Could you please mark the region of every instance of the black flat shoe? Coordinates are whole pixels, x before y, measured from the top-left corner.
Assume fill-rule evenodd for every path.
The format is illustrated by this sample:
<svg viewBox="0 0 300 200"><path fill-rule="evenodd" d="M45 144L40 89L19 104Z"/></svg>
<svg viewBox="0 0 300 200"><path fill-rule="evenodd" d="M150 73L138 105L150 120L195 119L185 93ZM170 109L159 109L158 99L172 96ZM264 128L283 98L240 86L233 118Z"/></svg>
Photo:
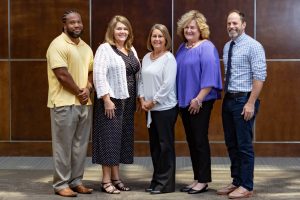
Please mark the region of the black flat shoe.
<svg viewBox="0 0 300 200"><path fill-rule="evenodd" d="M203 188L199 190L195 190L191 188L188 192L188 194L195 194L202 193L208 191L207 187L208 189L208 185L206 184Z"/></svg>
<svg viewBox="0 0 300 200"><path fill-rule="evenodd" d="M157 186L156 185L152 180L151 183L149 187L147 188L145 188L145 192L151 192L153 190L155 190L153 189Z"/></svg>
<svg viewBox="0 0 300 200"><path fill-rule="evenodd" d="M181 187L180 192L188 192L193 188L186 186L182 188Z"/></svg>
<svg viewBox="0 0 300 200"><path fill-rule="evenodd" d="M152 194L161 194L163 193L159 190L153 190L149 193Z"/></svg>

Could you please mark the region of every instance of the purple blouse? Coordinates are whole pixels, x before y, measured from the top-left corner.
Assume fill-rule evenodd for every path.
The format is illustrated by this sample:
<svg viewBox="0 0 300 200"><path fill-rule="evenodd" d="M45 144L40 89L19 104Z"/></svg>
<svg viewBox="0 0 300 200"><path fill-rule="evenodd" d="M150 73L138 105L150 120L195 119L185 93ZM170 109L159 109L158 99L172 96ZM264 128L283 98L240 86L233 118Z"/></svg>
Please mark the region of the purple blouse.
<svg viewBox="0 0 300 200"><path fill-rule="evenodd" d="M202 88L213 87L209 94L205 97L204 101L221 98L222 82L220 67L220 62L218 52L213 43L207 40L195 48L187 49L184 43L180 45L180 46L176 54L177 68L177 75L176 79L177 91L177 95L179 107L185 108L189 105L191 100L197 96Z"/></svg>

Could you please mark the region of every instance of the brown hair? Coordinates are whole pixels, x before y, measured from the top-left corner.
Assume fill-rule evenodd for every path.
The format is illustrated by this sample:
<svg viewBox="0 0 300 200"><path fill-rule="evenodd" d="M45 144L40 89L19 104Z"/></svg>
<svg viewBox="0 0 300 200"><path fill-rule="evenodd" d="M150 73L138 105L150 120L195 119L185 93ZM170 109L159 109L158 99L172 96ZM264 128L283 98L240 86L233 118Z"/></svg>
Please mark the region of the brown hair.
<svg viewBox="0 0 300 200"><path fill-rule="evenodd" d="M154 25L153 25L149 32L149 34L147 40L147 48L149 51L153 51L153 47L151 43L151 37L154 30L156 29L162 32L162 33L165 38L166 42L165 46L166 50L170 50L171 48L172 43L171 38L171 37L168 30L166 26L162 24L156 24Z"/></svg>
<svg viewBox="0 0 300 200"><path fill-rule="evenodd" d="M229 11L227 17L228 19L228 16L232 13L237 13L240 17L240 19L242 23L246 22L245 14L242 12L236 9L232 9L234 10Z"/></svg>
<svg viewBox="0 0 300 200"><path fill-rule="evenodd" d="M125 25L128 29L128 36L126 40L124 45L125 49L129 51L131 49L133 41L134 36L133 35L132 27L129 21L126 17L119 15L115 15L110 21L108 25L107 30L105 36L105 42L107 42L112 45L116 45L114 37L114 30L116 26L117 23L119 22Z"/></svg>

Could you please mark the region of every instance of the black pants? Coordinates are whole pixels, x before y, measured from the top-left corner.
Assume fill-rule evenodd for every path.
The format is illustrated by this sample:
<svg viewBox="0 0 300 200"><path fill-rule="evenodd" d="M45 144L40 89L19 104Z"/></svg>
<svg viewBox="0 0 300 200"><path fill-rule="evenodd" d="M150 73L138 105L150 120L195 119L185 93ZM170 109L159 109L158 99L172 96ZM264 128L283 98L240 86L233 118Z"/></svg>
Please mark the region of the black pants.
<svg viewBox="0 0 300 200"><path fill-rule="evenodd" d="M195 114L190 114L188 110L189 107L184 108L180 108L180 113L183 123L190 152L194 176L194 180L198 180L198 182L203 183L211 182L211 165L210 148L209 144L208 135L209 122L212 108L215 100L212 100L203 102L202 108L200 109L199 113Z"/></svg>
<svg viewBox="0 0 300 200"><path fill-rule="evenodd" d="M176 161L174 143L174 127L177 119L178 111L178 107L173 108L168 110L160 111L151 111L152 123L148 129L149 133L150 144L150 148L153 165L154 170L150 188L151 187L155 190L159 190L162 192L175 192L175 175Z"/></svg>

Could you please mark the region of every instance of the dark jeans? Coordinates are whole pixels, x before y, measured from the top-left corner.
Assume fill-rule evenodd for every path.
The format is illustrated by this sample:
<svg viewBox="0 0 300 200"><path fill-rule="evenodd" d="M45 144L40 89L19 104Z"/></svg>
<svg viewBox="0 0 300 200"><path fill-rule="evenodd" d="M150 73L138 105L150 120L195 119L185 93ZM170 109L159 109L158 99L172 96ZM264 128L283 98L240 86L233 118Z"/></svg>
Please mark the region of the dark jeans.
<svg viewBox="0 0 300 200"><path fill-rule="evenodd" d="M151 111L151 115L152 121L149 129L148 130L149 132L150 148L153 165L154 170L152 179L150 187L155 190L159 190L162 192L175 192L175 177L176 159L175 154L174 139L175 129L174 129L177 118L178 112L177 106L171 109L162 111Z"/></svg>
<svg viewBox="0 0 300 200"><path fill-rule="evenodd" d="M255 112L253 117L250 121L245 121L243 115L241 115L244 106L248 100L248 97L246 96L234 98L230 98L225 96L222 107L222 117L224 133L225 137L225 141L231 162L231 176L233 180L232 184L236 186L241 186L245 188L250 191L254 190L253 189L253 183L254 161L254 153L252 141L253 137L253 128L255 117L257 113L259 106L259 99L255 103Z"/></svg>
<svg viewBox="0 0 300 200"><path fill-rule="evenodd" d="M200 109L199 113L195 114L189 114L188 107L184 108L180 108L180 113L184 127L187 141L189 147L192 164L194 176L194 180L198 180L198 182L203 183L211 182L211 164L210 149L208 137L208 131L211 112L215 100L204 101L201 109Z"/></svg>

